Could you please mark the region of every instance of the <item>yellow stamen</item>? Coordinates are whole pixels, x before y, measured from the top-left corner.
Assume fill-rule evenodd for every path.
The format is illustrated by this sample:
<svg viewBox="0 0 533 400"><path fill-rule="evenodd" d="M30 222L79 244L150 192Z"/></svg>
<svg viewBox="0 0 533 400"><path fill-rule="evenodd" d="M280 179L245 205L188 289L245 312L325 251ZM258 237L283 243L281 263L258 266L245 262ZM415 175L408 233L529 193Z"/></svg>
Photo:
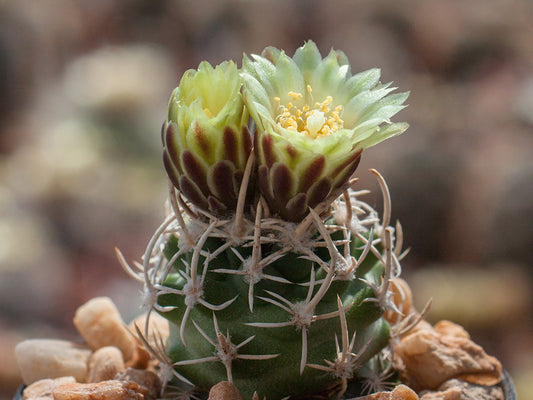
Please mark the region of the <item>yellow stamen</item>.
<svg viewBox="0 0 533 400"><path fill-rule="evenodd" d="M341 117L343 109L342 105L338 105L332 109L331 106L333 102L332 96L328 96L321 102L315 102L314 106L305 103L301 108L288 101L287 105L280 105L279 113L276 119L277 124L281 127L289 130L298 132L304 135L314 138L330 135L343 128L344 122ZM294 101L304 98L301 93L291 91L287 94ZM311 96L312 90L310 85L307 85L307 91ZM280 97L274 97L275 101L280 102Z"/></svg>
<svg viewBox="0 0 533 400"><path fill-rule="evenodd" d="M287 93L289 94L288 95L294 100L296 100L303 97L304 96L300 93L295 92L291 91Z"/></svg>

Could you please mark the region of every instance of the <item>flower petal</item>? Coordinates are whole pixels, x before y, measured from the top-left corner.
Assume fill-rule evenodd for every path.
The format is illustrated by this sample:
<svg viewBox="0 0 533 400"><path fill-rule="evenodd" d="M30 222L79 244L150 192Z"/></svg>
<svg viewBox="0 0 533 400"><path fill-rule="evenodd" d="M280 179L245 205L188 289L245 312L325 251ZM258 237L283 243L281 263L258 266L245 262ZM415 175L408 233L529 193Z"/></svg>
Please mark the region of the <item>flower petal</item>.
<svg viewBox="0 0 533 400"><path fill-rule="evenodd" d="M284 52L282 52L278 60L276 67L275 81L274 79L275 89L282 104L286 104L294 100L289 96L289 92L293 92L303 94L306 90L306 85L301 72L297 64L290 57L286 56Z"/></svg>

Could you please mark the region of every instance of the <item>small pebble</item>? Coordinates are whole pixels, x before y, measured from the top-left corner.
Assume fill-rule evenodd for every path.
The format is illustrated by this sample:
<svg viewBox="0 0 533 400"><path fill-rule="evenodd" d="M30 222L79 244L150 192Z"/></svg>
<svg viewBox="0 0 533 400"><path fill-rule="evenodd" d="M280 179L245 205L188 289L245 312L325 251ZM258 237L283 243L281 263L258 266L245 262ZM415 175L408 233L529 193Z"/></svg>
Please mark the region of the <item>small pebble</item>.
<svg viewBox="0 0 533 400"><path fill-rule="evenodd" d="M222 381L215 385L210 389L209 396L209 400L242 400L242 396L237 389L232 383L226 381Z"/></svg>
<svg viewBox="0 0 533 400"><path fill-rule="evenodd" d="M125 371L124 359L121 351L117 348L113 346L106 346L95 351L89 359L89 372L87 381L93 383L112 379L119 373Z"/></svg>
<svg viewBox="0 0 533 400"><path fill-rule="evenodd" d="M125 372L117 374L115 379L123 381L132 381L136 383L140 386L142 394L145 396L145 400L156 399L159 395L161 388L161 382L157 374L151 370L141 369L128 368Z"/></svg>
<svg viewBox="0 0 533 400"><path fill-rule="evenodd" d="M94 350L107 346L114 346L120 349L126 362L132 358L137 345L135 340L125 325L117 309L111 300L106 297L98 297L92 299L77 309L75 314L74 323L76 327L89 346Z"/></svg>
<svg viewBox="0 0 533 400"><path fill-rule="evenodd" d="M418 395L412 389L405 385L397 385L392 391L388 392L380 392L369 395L362 397L356 398L359 400L419 400Z"/></svg>
<svg viewBox="0 0 533 400"><path fill-rule="evenodd" d="M428 391L422 393L421 400L500 400L504 400L504 396L502 388L498 386L489 386L472 384L467 382L456 379L447 381L439 387L437 391Z"/></svg>
<svg viewBox="0 0 533 400"><path fill-rule="evenodd" d="M97 383L70 383L64 384L56 388L53 392L54 400L144 400L145 398L141 392L141 388L134 382L128 382L116 380L108 380Z"/></svg>
<svg viewBox="0 0 533 400"><path fill-rule="evenodd" d="M43 339L30 339L19 343L15 349L15 353L23 381L27 385L42 379L50 379L67 376L73 376L78 382L85 382L88 371L88 361L92 351L87 347L63 340Z"/></svg>
<svg viewBox="0 0 533 400"><path fill-rule="evenodd" d="M24 389L23 394L23 400L53 400L53 390L59 386L66 383L75 383L75 377L61 377L54 379L43 379L35 382L30 385Z"/></svg>
<svg viewBox="0 0 533 400"><path fill-rule="evenodd" d="M393 400L418 400L419 398L417 394L409 387L405 385L401 384L401 385L396 386L392 392L391 393L390 399Z"/></svg>
<svg viewBox="0 0 533 400"><path fill-rule="evenodd" d="M441 321L431 329L420 329L406 335L395 347L395 353L402 361L405 367L404 374L409 385L418 391L426 389L435 390L446 381L455 378L466 380L472 383L480 383L493 385L500 382L502 368L500 362L495 358L486 354L480 346L471 341L467 332L460 326L448 321Z"/></svg>

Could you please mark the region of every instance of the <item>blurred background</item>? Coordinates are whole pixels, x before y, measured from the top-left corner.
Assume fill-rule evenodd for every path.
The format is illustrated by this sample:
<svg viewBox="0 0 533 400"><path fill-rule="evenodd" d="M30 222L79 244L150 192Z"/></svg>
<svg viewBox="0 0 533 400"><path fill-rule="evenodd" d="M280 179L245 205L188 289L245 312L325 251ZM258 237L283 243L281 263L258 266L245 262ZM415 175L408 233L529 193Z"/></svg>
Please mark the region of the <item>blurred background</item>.
<svg viewBox="0 0 533 400"><path fill-rule="evenodd" d="M358 171L359 187L374 190L365 200L379 208L381 203L378 187L368 168L377 168L389 183L393 201L393 218L401 220L410 254L403 260L404 275L412 286L419 309L431 296L433 303L429 318L432 322L446 318L463 324L488 353L497 356L513 376L521 399L533 399L533 271L533 23L533 2L526 0L390 0L268 0L157 0L2 0L0 10L0 399L10 399L20 382L12 350L19 340L37 337L76 339L71 317L78 306L98 294L112 297L126 320L137 314L141 289L125 275L115 258L114 247L120 247L128 260L138 260L162 216L167 182L160 162L160 126L165 118L167 99L184 71L204 60L217 63L230 58L240 63L243 53L257 53L270 44L291 53L307 39L315 40L324 55L332 48L345 50L354 72L380 66L384 82L393 81L402 91L410 90L409 106L394 119L412 124L406 133L365 152Z"/></svg>

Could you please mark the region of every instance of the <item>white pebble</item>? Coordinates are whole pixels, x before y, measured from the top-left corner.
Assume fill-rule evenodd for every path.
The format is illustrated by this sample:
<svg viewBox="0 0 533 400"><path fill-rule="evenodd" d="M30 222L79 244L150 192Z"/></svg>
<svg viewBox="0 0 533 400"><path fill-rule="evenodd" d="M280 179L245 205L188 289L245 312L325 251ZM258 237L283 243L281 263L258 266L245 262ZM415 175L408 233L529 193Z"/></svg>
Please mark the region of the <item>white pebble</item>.
<svg viewBox="0 0 533 400"><path fill-rule="evenodd" d="M86 378L88 370L88 360L92 352L89 348L68 341L48 339L31 339L19 343L14 350L24 383L29 385L36 381L43 379L51 379L66 376L72 376L78 381L83 382Z"/></svg>

